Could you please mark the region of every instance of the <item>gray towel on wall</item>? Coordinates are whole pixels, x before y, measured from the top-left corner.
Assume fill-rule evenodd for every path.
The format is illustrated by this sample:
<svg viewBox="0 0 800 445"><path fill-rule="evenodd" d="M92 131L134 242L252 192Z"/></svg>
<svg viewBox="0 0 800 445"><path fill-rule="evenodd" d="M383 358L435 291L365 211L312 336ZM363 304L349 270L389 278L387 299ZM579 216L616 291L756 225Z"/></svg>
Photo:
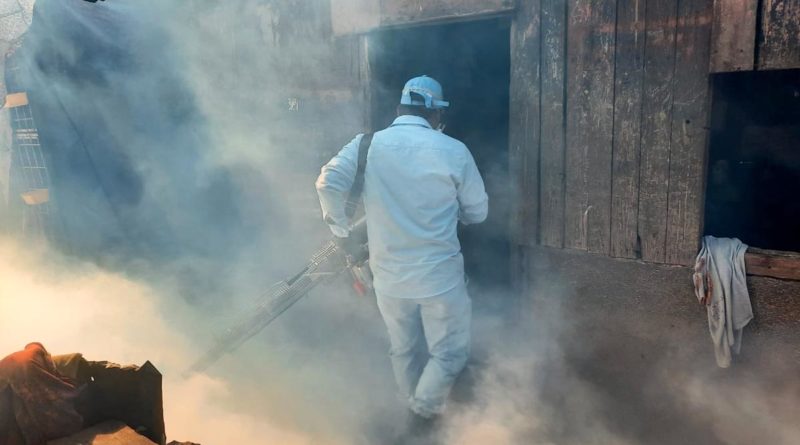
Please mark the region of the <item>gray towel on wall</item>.
<svg viewBox="0 0 800 445"><path fill-rule="evenodd" d="M715 355L718 366L725 368L730 367L732 353L738 354L741 347L743 329L753 317L752 308L747 288L744 255L748 246L735 238L718 238L711 236L704 236L701 250L696 259L694 277L695 293L700 303L706 305L710 332L715 351Z"/></svg>

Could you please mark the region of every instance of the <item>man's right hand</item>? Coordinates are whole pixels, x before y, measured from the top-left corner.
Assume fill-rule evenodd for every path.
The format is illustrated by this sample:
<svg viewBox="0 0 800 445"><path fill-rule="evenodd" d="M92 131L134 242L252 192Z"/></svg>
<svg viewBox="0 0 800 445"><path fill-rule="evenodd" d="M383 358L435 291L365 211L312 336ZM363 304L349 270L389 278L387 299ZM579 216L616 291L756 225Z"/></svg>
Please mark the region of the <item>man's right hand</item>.
<svg viewBox="0 0 800 445"><path fill-rule="evenodd" d="M334 241L337 246L346 254L352 256L357 256L361 248L357 241L355 241L351 236L344 237L334 236Z"/></svg>
<svg viewBox="0 0 800 445"><path fill-rule="evenodd" d="M347 257L349 263L357 264L367 259L368 255L367 250L363 244L353 236L343 237L334 236L334 242L340 250L342 250Z"/></svg>

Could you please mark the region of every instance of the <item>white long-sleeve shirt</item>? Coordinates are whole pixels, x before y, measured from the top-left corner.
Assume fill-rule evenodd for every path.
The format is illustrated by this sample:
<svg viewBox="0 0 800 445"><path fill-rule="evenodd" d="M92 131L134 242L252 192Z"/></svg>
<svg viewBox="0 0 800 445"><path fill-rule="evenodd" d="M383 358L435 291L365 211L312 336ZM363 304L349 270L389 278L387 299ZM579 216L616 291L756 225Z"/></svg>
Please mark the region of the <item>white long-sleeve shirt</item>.
<svg viewBox="0 0 800 445"><path fill-rule="evenodd" d="M457 233L457 223L472 224L484 221L488 212L488 200L482 179L472 156L464 144L431 128L428 122L420 117L406 115L398 117L387 129L375 133L369 150L365 173L364 200L368 229L370 260L376 292L385 296L403 298L422 298L438 295L448 291L464 281L463 259ZM333 233L344 237L348 232L348 221L345 215L345 202L356 175L359 144L363 135L358 135L348 144L324 167L316 183L324 218L331 223Z"/></svg>

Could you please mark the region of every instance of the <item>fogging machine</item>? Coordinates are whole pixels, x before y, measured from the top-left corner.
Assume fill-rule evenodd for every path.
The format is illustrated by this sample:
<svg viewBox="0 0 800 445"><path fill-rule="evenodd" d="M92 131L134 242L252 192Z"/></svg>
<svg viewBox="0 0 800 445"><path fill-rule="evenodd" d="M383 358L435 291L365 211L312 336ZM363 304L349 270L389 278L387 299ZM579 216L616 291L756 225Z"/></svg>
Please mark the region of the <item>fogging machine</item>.
<svg viewBox="0 0 800 445"><path fill-rule="evenodd" d="M275 319L319 284L347 272L352 276L354 290L362 295L369 293L372 287L371 275L368 264L366 221L363 217L351 230L350 242L358 247L354 249L345 249L332 239L315 253L301 271L287 279L274 284L259 300L255 308L239 322L226 330L217 340L214 345L184 372L184 377L204 371L219 360L223 356L234 351L251 338L260 332Z"/></svg>

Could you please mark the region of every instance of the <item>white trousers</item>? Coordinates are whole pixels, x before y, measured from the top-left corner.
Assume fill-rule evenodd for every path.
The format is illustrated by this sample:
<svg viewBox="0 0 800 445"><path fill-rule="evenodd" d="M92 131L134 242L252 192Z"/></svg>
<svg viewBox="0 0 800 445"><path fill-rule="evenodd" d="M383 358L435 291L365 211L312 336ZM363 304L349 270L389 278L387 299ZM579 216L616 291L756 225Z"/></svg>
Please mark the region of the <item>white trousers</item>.
<svg viewBox="0 0 800 445"><path fill-rule="evenodd" d="M378 306L387 327L391 345L390 356L401 399L408 400L410 408L418 414L427 417L441 413L454 381L466 364L470 351L471 301L465 285L461 285L439 296L423 298L398 298L377 296Z"/></svg>

